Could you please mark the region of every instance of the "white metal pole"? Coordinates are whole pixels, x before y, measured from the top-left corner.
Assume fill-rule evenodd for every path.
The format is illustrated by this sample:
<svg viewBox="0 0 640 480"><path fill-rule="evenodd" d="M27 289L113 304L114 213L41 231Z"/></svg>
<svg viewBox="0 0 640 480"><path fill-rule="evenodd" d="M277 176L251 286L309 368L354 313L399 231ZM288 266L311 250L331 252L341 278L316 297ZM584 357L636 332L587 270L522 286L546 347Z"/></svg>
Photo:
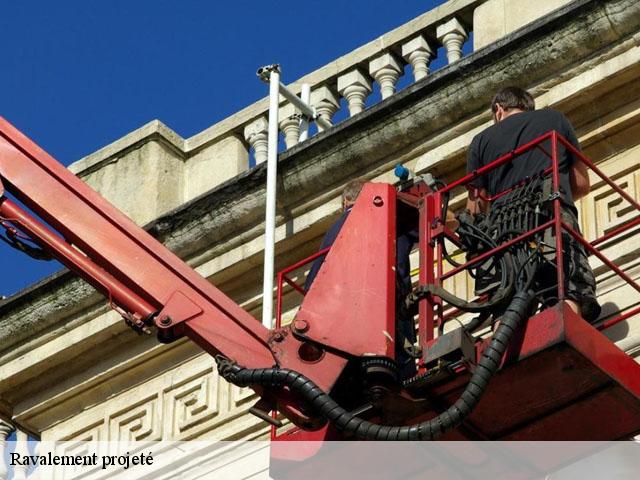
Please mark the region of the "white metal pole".
<svg viewBox="0 0 640 480"><path fill-rule="evenodd" d="M309 135L309 123L306 116L303 115L300 125L300 130L299 141L301 142L307 139ZM310 84L305 83L301 85L301 101L308 105L310 104L310 92L311 94Z"/></svg>
<svg viewBox="0 0 640 480"><path fill-rule="evenodd" d="M302 112L302 114L312 119L320 126L325 130L332 127L332 124L317 114L314 108L310 106L304 102L300 98L287 88L284 84L280 83L280 93L292 104Z"/></svg>
<svg viewBox="0 0 640 480"><path fill-rule="evenodd" d="M263 297L262 324L268 328L272 328L273 310L274 259L275 249L275 218L278 150L278 118L279 102L280 70L278 65L273 65L269 67L269 104L268 127L268 146L267 169L266 196L265 235L264 260Z"/></svg>

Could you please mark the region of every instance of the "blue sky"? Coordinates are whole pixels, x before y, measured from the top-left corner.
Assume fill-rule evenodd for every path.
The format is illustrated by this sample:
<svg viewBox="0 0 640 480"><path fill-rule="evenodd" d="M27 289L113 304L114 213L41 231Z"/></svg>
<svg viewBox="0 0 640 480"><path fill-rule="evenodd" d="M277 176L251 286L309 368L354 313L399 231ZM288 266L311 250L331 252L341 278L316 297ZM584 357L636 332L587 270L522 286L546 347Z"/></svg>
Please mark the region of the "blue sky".
<svg viewBox="0 0 640 480"><path fill-rule="evenodd" d="M283 68L283 81L292 81L444 2L440 0L415 0L283 1L273 2L252 0L240 2L141 0L112 0L99 2L77 1L55 2L48 1L4 2L0 19L0 40L2 47L0 86L0 113L66 166L157 117L184 137L189 137L266 95L267 89L254 75L258 66L279 62ZM36 262L0 243L0 258L3 274L0 278L0 295L9 295L61 268L59 264Z"/></svg>

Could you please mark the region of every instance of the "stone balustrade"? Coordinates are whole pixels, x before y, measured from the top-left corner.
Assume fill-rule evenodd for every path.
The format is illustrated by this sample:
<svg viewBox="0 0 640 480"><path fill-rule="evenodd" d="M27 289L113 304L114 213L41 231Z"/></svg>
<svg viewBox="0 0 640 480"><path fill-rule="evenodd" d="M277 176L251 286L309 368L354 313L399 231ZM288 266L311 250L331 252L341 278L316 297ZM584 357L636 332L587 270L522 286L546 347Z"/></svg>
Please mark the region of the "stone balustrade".
<svg viewBox="0 0 640 480"><path fill-rule="evenodd" d="M115 142L71 165L70 169L140 225L145 224L181 205L209 191L267 159L268 101L265 97L190 138L183 138L157 120L153 121ZM446 66L460 59L463 51L467 52L474 24L485 25L488 19L476 19L479 7L492 0L449 0L422 15L289 84L288 88L298 95L304 83L310 86L310 102L319 116L332 124L357 115L367 108L390 97L403 85L425 79L432 71ZM301 137L301 123L306 121L298 110L282 97L278 126L284 141L279 147L288 149L298 144ZM306 138L323 129L316 125L311 127ZM277 59L283 62L284 78L287 78L287 59ZM481 38L488 37L480 31Z"/></svg>
<svg viewBox="0 0 640 480"><path fill-rule="evenodd" d="M289 85L293 91L299 92L301 84L308 83L311 87L311 104L320 116L331 123L343 100L348 112L343 118L356 115L375 102L387 99L396 92L399 80L404 76L406 67L410 66L414 82L420 81L430 74L432 61L438 60L438 68L459 61L463 54L463 46L473 30L474 9L486 0L452 0L400 27L382 36L376 40L305 76ZM242 135L252 155L254 165L266 161L267 115L267 103L263 101L256 103L264 107L242 127ZM301 115L293 106L283 101L279 114L279 128L284 135L285 145L287 149L299 143ZM369 98L378 85L380 95L378 99ZM286 79L286 63L283 68Z"/></svg>

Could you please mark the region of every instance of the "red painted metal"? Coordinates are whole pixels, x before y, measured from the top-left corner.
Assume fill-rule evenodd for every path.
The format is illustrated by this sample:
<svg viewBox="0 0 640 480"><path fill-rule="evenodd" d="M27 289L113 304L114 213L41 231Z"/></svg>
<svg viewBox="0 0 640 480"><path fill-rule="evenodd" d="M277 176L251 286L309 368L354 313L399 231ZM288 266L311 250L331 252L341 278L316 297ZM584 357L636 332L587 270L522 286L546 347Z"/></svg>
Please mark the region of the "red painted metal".
<svg viewBox="0 0 640 480"><path fill-rule="evenodd" d="M276 329L281 327L282 306L283 286L284 281L303 296L307 293L302 288L291 279L287 277L287 274L300 268L312 262L316 259L326 254L330 248L325 248L308 257L297 262L281 270L277 274L277 291L276 314Z"/></svg>
<svg viewBox="0 0 640 480"><path fill-rule="evenodd" d="M481 199L490 202L494 201L506 195L511 192L516 188L520 186L525 184L527 180L525 179L514 186L496 194L492 196L479 195ZM547 175L553 171L553 167L549 167L543 171L543 175ZM551 155L542 148L540 149L551 159Z"/></svg>
<svg viewBox="0 0 640 480"><path fill-rule="evenodd" d="M530 237L554 225L554 220L551 220L506 242L493 249L492 249L477 256L467 262L456 267L442 275L441 280L445 280L465 270L471 266L481 262L525 239Z"/></svg>
<svg viewBox="0 0 640 480"><path fill-rule="evenodd" d="M283 275L285 275L312 262L318 258L324 255L330 251L330 246L317 252L291 265L280 271Z"/></svg>
<svg viewBox="0 0 640 480"><path fill-rule="evenodd" d="M604 330L630 318L640 313L640 306L632 309L625 313L605 321L597 327L600 330Z"/></svg>
<svg viewBox="0 0 640 480"><path fill-rule="evenodd" d="M640 376L640 367L594 328L576 315L563 302L557 307L546 310L532 318L505 356L503 368L491 385L485 397L464 426L475 434L494 439L612 439L623 438L640 431L640 391L637 380ZM544 171L552 174L554 191L553 218L546 223L466 263L434 278L433 282L444 280L534 234L552 227L555 231L556 263L563 265L563 230L569 233L634 288L640 288L630 277L562 222L559 189L558 142L566 145L578 161L585 159L556 132L549 133L483 167L441 190L446 191L467 183L505 163L511 161L540 142L551 140L550 167ZM455 402L465 384L469 373L461 373L457 379L446 382L430 391L430 399L438 398L446 405ZM423 238L440 238L445 234L441 227L433 226L437 216L427 210L421 228L428 228ZM640 223L640 219L635 219L594 241L596 245L621 234ZM640 313L638 307L603 324L603 329ZM558 267L558 281L559 299L564 295L564 271ZM437 300L428 296L426 310L438 307ZM441 261L436 258L426 266L422 261L420 267L428 270ZM606 178L606 182L619 194L622 190ZM454 310L445 316L446 321L460 313ZM494 200L508 192L500 192L487 200ZM429 250L430 244L421 244L421 249ZM446 435L453 440L458 432ZM637 202L630 201L633 207L638 207ZM430 344L421 339L422 346ZM627 194L622 197L631 200Z"/></svg>
<svg viewBox="0 0 640 480"><path fill-rule="evenodd" d="M549 132L529 142L502 156L490 163L478 169L451 183L445 187L439 190L439 192L444 193L452 190L458 187L469 183L481 176L500 166L510 162L529 150L535 147L540 143L551 138L552 132Z"/></svg>
<svg viewBox="0 0 640 480"><path fill-rule="evenodd" d="M608 177L589 159L562 136L556 133L555 136L556 140L563 144L570 152L598 176L617 193L628 202L637 210L640 211L640 204L632 197Z"/></svg>
<svg viewBox="0 0 640 480"><path fill-rule="evenodd" d="M309 326L308 331L304 332L304 337L355 356L370 354L392 356L394 351L392 340L395 330L395 270L396 192L392 185L371 183L365 185L358 199L324 261L296 316L296 320L305 320Z"/></svg>
<svg viewBox="0 0 640 480"><path fill-rule="evenodd" d="M283 280L295 290L301 294L304 295L306 293L304 289L298 285L292 280L285 276L282 276Z"/></svg>
<svg viewBox="0 0 640 480"><path fill-rule="evenodd" d="M276 304L276 308L275 329L281 329L282 313L282 308L283 286L282 284L283 280L283 274L281 271L277 273L277 278L276 283L277 287Z"/></svg>
<svg viewBox="0 0 640 480"><path fill-rule="evenodd" d="M219 350L255 366L274 360L267 346L268 331L250 315L208 282L84 183L4 120L0 118L0 174L4 180L7 190L34 212L67 243L66 249L59 243L55 253L60 261L76 271L86 267L82 262L78 262L73 251L80 251L96 265L151 306L153 311L160 311L174 293L179 291L201 307L211 326L212 333L220 339L215 343ZM120 296L115 283L104 285L88 275L87 280L100 290L111 290L114 303L123 307L128 303L126 296ZM16 227L21 230L28 229L25 218L16 219ZM148 309L128 312L143 318L148 313ZM183 319L175 318L174 325Z"/></svg>
<svg viewBox="0 0 640 480"><path fill-rule="evenodd" d="M460 273L467 268L488 258L535 233L542 231L550 227L554 229L556 253L556 261L558 265L563 265L562 230L567 231L583 245L589 253L595 255L637 291L639 285L612 262L605 257L594 247L623 233L640 224L640 217L628 221L606 234L589 243L585 240L575 231L562 222L561 213L561 202L559 194L559 179L558 144L565 146L577 161L583 162L617 193L619 194L636 209L640 212L640 204L609 179L587 158L557 132L552 131L501 157L440 190L440 193L451 190L460 185L466 185L477 178L510 161L515 161L518 156L545 141L551 140L551 154L542 148L543 152L550 157L551 166L543 172L552 173L553 187L555 195L553 206L554 215L550 221L499 246L478 256L462 265L434 278L434 282L438 280L443 281ZM558 298L564 298L564 270L560 267L557 271L558 279ZM435 226L427 233L433 238L439 238L445 234L441 226ZM630 317L630 313L617 317L602 325L610 326ZM486 196L485 200L491 201L502 196L512 190L511 188L492 196ZM424 223L427 229L437 217L433 215L428 215ZM430 308L435 308L437 304L437 299L430 299ZM456 317L450 312L445 317L445 321Z"/></svg>
<svg viewBox="0 0 640 480"><path fill-rule="evenodd" d="M0 203L0 217L18 227L31 238L35 239L38 245L59 259L68 267L94 286L113 302L130 312L137 315L139 319L147 318L157 311L150 303L134 292L108 272L103 269L41 223L34 219L24 210L8 198L1 198Z"/></svg>
<svg viewBox="0 0 640 480"><path fill-rule="evenodd" d="M419 252L420 256L419 275L419 285L428 285L435 283L434 264L435 257L434 248L434 244L431 232L431 223L435 216L435 208L432 195L428 195L420 205L419 211L420 215L419 220ZM434 310L435 306L435 300L432 296L420 299L418 306L419 314L419 321L418 336L421 345L426 345L434 338L435 314Z"/></svg>
<svg viewBox="0 0 640 480"><path fill-rule="evenodd" d="M558 139L558 135L556 131L551 132L552 152L552 173L553 193L556 197L553 201L554 219L554 228L556 252L556 265L558 292L558 299L562 301L565 297L564 270L564 257L562 233L561 201L560 190L558 147L557 143Z"/></svg>
<svg viewBox="0 0 640 480"><path fill-rule="evenodd" d="M566 302L530 318L503 360L503 367L470 419L470 423L492 439L527 440L598 440L627 438L640 431L640 366L601 333L573 312Z"/></svg>
<svg viewBox="0 0 640 480"><path fill-rule="evenodd" d="M460 430L448 434L446 438L459 439L462 432L469 432L470 438L509 439L601 439L624 438L640 429L640 391L632 380L640 375L640 367L604 337L561 303L558 307L546 310L530 319L519 338L505 355L503 368L478 409ZM554 228L556 240L557 264L562 265L563 230L578 236L562 222L559 193L558 133L552 132L465 177L468 182L515 158L540 142L550 139L552 144L551 165L544 173L552 173L556 195L553 218L544 224L444 274L438 238L455 236L441 225L440 194L461 184L455 182L436 194L428 192L418 201L402 198L403 202L416 206L420 213L420 284L435 284L460 273L467 267L546 229ZM433 338L435 314L442 306L441 299L431 296L421 302L419 313L419 344L427 349ZM443 406L456 400L468 377L468 372L460 369L455 379L435 387L430 393L430 399L440 399ZM615 371L610 363L604 362L594 354L600 347L585 353L592 345L601 345L607 356L618 359L612 363L625 366L622 373ZM600 243L639 224L640 220L633 220L595 241ZM639 313L639 307L601 325L605 328ZM608 260L600 259L632 285L633 281ZM411 423L434 416L437 412L425 413L406 422ZM564 286L563 269L558 268L560 297ZM450 311L440 321L449 320L462 312ZM306 438L305 432L294 432L293 439ZM594 249L585 240L579 239L592 253ZM608 422L606 429L601 426L602 417ZM594 417L590 411L597 411L600 416ZM580 332L570 336L569 332ZM591 416L586 419L587 410Z"/></svg>

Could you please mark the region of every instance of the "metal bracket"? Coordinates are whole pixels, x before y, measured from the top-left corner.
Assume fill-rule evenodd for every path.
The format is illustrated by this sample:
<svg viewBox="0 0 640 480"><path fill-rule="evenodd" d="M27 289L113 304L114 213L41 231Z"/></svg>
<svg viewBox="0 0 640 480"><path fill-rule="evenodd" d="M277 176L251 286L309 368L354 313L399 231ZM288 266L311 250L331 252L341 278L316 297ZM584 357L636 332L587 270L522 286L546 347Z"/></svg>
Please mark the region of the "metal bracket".
<svg viewBox="0 0 640 480"><path fill-rule="evenodd" d="M155 318L155 324L158 330L158 337L160 341L167 343L176 339L183 334L183 330L180 324L193 318L201 314L203 310L184 294L179 291L175 291Z"/></svg>

